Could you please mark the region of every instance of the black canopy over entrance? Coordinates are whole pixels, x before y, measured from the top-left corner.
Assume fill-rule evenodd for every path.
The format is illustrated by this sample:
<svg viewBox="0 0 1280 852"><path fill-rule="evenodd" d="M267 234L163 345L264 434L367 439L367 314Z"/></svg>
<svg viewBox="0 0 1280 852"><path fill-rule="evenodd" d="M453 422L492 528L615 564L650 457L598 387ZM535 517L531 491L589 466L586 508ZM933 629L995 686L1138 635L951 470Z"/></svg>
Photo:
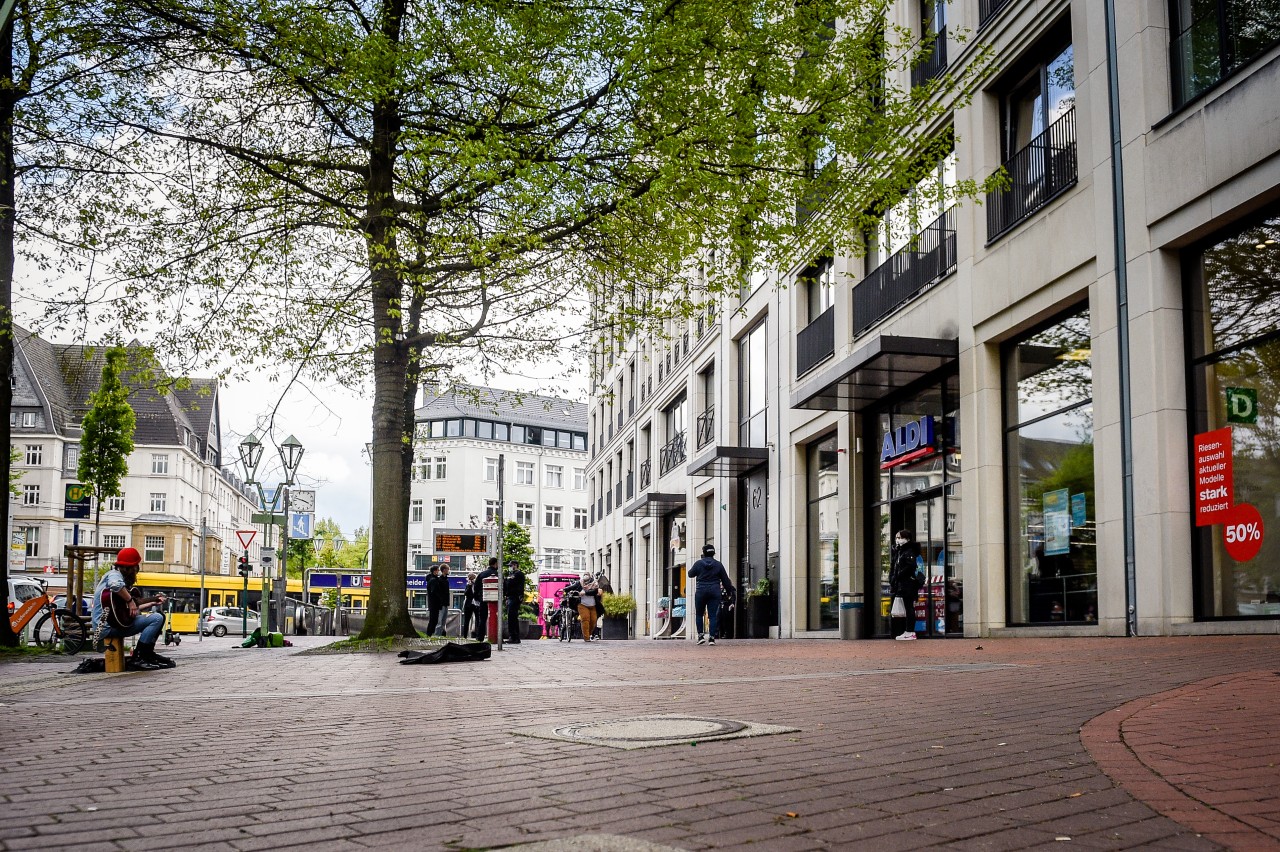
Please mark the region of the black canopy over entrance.
<svg viewBox="0 0 1280 852"><path fill-rule="evenodd" d="M855 352L803 384L792 396L791 407L818 410L858 411L881 400L894 391L902 388L958 359L958 340L880 335Z"/></svg>

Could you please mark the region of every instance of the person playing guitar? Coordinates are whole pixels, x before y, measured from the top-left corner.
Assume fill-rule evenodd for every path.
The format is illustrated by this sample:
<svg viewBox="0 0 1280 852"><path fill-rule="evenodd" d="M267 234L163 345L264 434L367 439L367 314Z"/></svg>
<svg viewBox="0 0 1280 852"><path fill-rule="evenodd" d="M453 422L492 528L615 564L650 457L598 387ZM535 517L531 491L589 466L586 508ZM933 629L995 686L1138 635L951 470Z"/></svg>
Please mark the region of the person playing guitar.
<svg viewBox="0 0 1280 852"><path fill-rule="evenodd" d="M141 612L157 605L163 606L167 598L162 594L152 598L141 598L141 594L135 587L141 556L135 548L127 547L119 551L114 564L98 582L95 588L92 611L93 625L101 637L123 637L135 635L139 637L131 659L134 668L151 669L176 667L174 661L155 652L155 646L164 626L165 616L159 611Z"/></svg>

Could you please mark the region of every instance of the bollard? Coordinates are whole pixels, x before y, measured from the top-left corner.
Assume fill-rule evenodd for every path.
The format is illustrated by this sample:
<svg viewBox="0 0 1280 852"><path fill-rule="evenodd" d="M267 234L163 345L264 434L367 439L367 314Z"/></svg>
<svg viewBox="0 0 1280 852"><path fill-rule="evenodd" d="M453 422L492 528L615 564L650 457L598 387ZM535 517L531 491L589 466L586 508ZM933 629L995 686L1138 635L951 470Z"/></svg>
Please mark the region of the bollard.
<svg viewBox="0 0 1280 852"><path fill-rule="evenodd" d="M861 638L864 607L863 603L864 593L840 593L839 618L840 636L842 640L855 640Z"/></svg>
<svg viewBox="0 0 1280 852"><path fill-rule="evenodd" d="M498 577L488 577L483 580L482 593L484 597L484 603L487 613L487 640L496 645L500 634L501 626L497 603L500 581Z"/></svg>

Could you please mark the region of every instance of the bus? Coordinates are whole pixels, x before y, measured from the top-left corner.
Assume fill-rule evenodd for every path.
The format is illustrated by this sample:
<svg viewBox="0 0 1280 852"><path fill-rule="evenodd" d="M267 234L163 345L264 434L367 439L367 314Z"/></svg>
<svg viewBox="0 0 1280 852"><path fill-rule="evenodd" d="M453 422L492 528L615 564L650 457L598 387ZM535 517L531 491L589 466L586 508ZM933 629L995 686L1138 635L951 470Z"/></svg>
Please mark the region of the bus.
<svg viewBox="0 0 1280 852"><path fill-rule="evenodd" d="M137 586L147 598L162 593L172 601L170 628L176 632L193 634L197 633L200 608L201 574L178 574L163 572L138 572ZM238 576L212 575L204 574L205 607L224 606L241 606L244 594L244 578ZM248 607L260 611L261 577L250 577L248 584ZM286 595L300 600L302 593L302 579L289 578L286 583Z"/></svg>

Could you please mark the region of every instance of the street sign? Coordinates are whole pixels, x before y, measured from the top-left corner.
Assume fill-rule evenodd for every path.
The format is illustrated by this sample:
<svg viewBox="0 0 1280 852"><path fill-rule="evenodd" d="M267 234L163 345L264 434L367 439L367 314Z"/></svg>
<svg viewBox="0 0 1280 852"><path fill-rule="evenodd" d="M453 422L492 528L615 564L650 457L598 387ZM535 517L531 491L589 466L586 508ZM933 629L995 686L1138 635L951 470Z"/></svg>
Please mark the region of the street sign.
<svg viewBox="0 0 1280 852"><path fill-rule="evenodd" d="M434 531L434 552L438 554L462 554L483 555L492 553L493 540L491 534L487 530L462 528L464 529L438 529Z"/></svg>
<svg viewBox="0 0 1280 852"><path fill-rule="evenodd" d="M285 522L285 516L282 514L258 513L251 514L251 522L258 524L283 526Z"/></svg>
<svg viewBox="0 0 1280 852"><path fill-rule="evenodd" d="M270 568L274 567L276 556L276 548L263 547L260 552L259 561L264 569Z"/></svg>
<svg viewBox="0 0 1280 852"><path fill-rule="evenodd" d="M289 524L289 537L295 539L311 539L314 525L314 514L309 512L291 512Z"/></svg>
<svg viewBox="0 0 1280 852"><path fill-rule="evenodd" d="M90 517L91 497L89 490L83 484L65 484L64 519L86 519Z"/></svg>
<svg viewBox="0 0 1280 852"><path fill-rule="evenodd" d="M257 530L237 530L236 533L243 550L248 550L252 542L257 534Z"/></svg>
<svg viewBox="0 0 1280 852"><path fill-rule="evenodd" d="M295 489L290 492L290 510L298 512L315 512L315 490L309 490Z"/></svg>

